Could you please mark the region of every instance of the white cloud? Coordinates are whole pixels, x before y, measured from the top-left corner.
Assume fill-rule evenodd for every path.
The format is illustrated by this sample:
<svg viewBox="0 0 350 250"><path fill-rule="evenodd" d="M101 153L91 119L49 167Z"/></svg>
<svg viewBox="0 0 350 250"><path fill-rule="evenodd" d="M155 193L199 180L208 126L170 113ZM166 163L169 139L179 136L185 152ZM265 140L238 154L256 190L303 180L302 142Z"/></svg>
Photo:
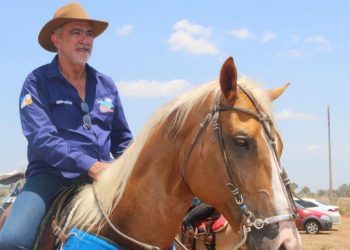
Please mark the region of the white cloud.
<svg viewBox="0 0 350 250"><path fill-rule="evenodd" d="M320 35L317 35L313 37L309 37L305 39L305 41L307 44L311 44L316 46L316 51L319 52L325 51L330 52L334 51L334 49L330 41L325 38L324 37Z"/></svg>
<svg viewBox="0 0 350 250"><path fill-rule="evenodd" d="M277 37L277 34L271 31L268 30L263 33L261 38L259 42L261 44L267 43L273 40Z"/></svg>
<svg viewBox="0 0 350 250"><path fill-rule="evenodd" d="M214 43L209 40L211 33L211 27L204 27L200 25L192 23L185 19L179 21L175 24L173 28L175 29L174 33L169 37L168 43L172 51L186 51L192 54L199 55L214 55L218 53L218 49Z"/></svg>
<svg viewBox="0 0 350 250"><path fill-rule="evenodd" d="M174 51L179 51L183 50L191 53L197 55L214 55L218 53L218 49L216 47L212 42L202 38L196 38L189 33L182 31L177 31L171 35L170 40L169 38L170 49Z"/></svg>
<svg viewBox="0 0 350 250"><path fill-rule="evenodd" d="M254 39L255 37L255 35L254 34L250 32L248 28L239 28L241 29L236 29L229 31L229 34L235 38L243 40L248 39Z"/></svg>
<svg viewBox="0 0 350 250"><path fill-rule="evenodd" d="M315 152L319 151L320 147L321 146L314 144L312 144L308 146L304 149L304 152Z"/></svg>
<svg viewBox="0 0 350 250"><path fill-rule="evenodd" d="M132 33L134 28L134 26L129 24L125 24L127 25L123 25L123 26L118 28L117 31L117 35L120 36L126 36Z"/></svg>
<svg viewBox="0 0 350 250"><path fill-rule="evenodd" d="M291 50L279 52L276 55L276 57L280 57L295 58L299 58L307 55L306 54L304 51L298 49L294 49L292 50Z"/></svg>
<svg viewBox="0 0 350 250"><path fill-rule="evenodd" d="M292 110L282 110L276 114L276 118L280 120L289 120L306 121L315 120L316 118L316 116L311 114L303 113L299 113L295 112Z"/></svg>
<svg viewBox="0 0 350 250"><path fill-rule="evenodd" d="M201 35L207 37L209 37L211 34L211 27L204 27L200 25L194 24L185 19L179 21L174 25L174 29L177 30L181 30L189 33L195 35Z"/></svg>
<svg viewBox="0 0 350 250"><path fill-rule="evenodd" d="M169 97L176 96L183 93L189 89L189 84L186 80L178 79L168 81L148 80L124 81L117 83L118 88L121 94L125 96L144 97Z"/></svg>

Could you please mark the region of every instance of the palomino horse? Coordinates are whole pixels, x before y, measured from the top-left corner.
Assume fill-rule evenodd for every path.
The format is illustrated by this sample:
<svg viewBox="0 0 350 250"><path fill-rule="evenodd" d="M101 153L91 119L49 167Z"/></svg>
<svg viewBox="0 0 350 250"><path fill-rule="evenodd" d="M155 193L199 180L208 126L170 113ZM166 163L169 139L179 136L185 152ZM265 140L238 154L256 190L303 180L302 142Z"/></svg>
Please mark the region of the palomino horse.
<svg viewBox="0 0 350 250"><path fill-rule="evenodd" d="M283 179L285 175L279 167L278 159L282 149L282 143L278 134L273 135L273 122L267 118L272 118L270 100L277 98L285 88L265 92L251 86L237 86L237 71L231 57L222 66L219 80L205 85L182 96L159 111L121 157L114 162L112 166L105 171L95 183L86 185L78 192L64 212L67 221L59 223L66 234L70 228L79 228L93 234L97 234L126 246L130 249L169 249L189 206L196 195L202 201L212 205L226 217L231 225L234 238L233 245L239 244L243 237L249 236L246 242L249 249L277 249L282 246L288 249L300 249L301 245L299 235L291 218L294 211L289 195L288 188ZM48 225L39 240L40 249L53 249L55 237Z"/></svg>

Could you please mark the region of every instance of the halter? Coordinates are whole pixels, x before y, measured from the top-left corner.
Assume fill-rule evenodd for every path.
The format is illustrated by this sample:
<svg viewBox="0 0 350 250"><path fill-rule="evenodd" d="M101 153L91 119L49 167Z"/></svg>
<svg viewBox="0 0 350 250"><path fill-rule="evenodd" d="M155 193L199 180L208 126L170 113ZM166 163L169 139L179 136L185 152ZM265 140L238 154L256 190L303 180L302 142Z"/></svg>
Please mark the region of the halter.
<svg viewBox="0 0 350 250"><path fill-rule="evenodd" d="M246 90L240 86L239 87L248 97L254 106L256 111L253 111L245 108L233 106L222 106L220 103L221 95L219 94L216 99L213 109L207 114L202 123L201 123L186 155L182 169L182 179L186 186L191 190L186 180L188 161L191 154L201 135L212 119L212 126L219 143L221 152L224 162L229 181L226 185L230 190L234 197L234 201L238 206L242 215L243 239L232 249L239 249L244 244L247 239L247 235L251 231L253 227L257 229L261 229L266 225L277 223L284 221L288 221L298 217L297 209L293 201L292 192L290 185L291 183L284 169L280 163L277 151L275 130L274 129L274 125L271 119L259 109L259 106L251 94ZM226 152L225 145L222 133L222 128L220 118L220 112L228 111L232 110L247 114L257 119L262 125L267 136L269 144L273 150L274 154L274 160L276 161L279 175L285 187L283 190L288 198L288 203L291 213L269 217L264 219L256 218L254 214L248 208L244 201L243 196L235 180L231 165Z"/></svg>

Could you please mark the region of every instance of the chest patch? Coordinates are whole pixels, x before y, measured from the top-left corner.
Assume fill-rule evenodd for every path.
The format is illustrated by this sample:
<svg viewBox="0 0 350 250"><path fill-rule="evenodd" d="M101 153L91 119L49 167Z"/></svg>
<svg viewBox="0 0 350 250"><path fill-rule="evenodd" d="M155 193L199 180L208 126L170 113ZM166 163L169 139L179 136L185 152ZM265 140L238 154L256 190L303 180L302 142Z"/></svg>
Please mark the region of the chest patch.
<svg viewBox="0 0 350 250"><path fill-rule="evenodd" d="M97 104L98 102L100 112L105 113L113 112L114 111L113 104L112 100L109 98L108 97L101 99L97 100Z"/></svg>

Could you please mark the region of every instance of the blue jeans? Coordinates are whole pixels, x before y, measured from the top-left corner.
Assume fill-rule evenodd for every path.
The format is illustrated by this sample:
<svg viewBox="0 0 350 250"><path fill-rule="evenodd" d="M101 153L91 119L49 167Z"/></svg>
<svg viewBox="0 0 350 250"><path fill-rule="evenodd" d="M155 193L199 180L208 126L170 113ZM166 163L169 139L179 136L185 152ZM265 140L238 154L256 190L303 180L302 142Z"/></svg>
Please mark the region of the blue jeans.
<svg viewBox="0 0 350 250"><path fill-rule="evenodd" d="M50 207L55 197L61 190L73 183L73 180L48 174L37 174L37 175L30 177L26 182L21 193L19 194L14 203L11 211L0 233L0 250L11 250L24 249L29 250L33 248L35 243L36 237L45 214Z"/></svg>

